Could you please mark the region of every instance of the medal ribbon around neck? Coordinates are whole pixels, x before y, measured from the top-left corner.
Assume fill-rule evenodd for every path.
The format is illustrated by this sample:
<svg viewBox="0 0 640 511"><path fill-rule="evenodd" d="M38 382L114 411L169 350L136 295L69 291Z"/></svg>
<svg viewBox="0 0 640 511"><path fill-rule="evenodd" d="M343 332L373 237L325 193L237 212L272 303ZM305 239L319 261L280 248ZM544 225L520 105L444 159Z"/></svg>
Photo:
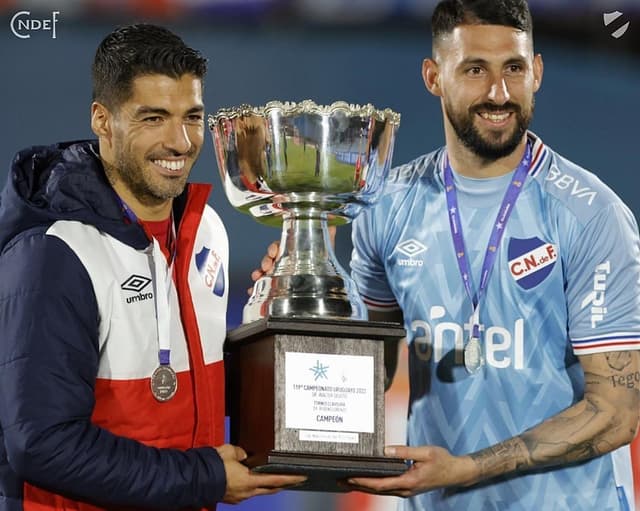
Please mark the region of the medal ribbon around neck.
<svg viewBox="0 0 640 511"><path fill-rule="evenodd" d="M485 291L497 256L497 252L508 221L524 185L532 160L532 154L531 145L527 143L523 157L514 173L503 198L502 203L493 226L483 262L480 283L477 293L472 292L471 283L470 263L465 247L464 238L459 213L457 194L452 170L448 156L445 156L445 163L443 172L450 227L460 274L467 294L473 306L471 338L465 347L465 365L468 371L472 373L478 370L484 363L480 341L480 303Z"/></svg>
<svg viewBox="0 0 640 511"><path fill-rule="evenodd" d="M158 240L143 228L153 244L152 255L153 273L156 289L154 296L157 326L159 367L155 370L151 377L151 388L153 396L159 401L166 401L172 398L177 390L177 376L170 364L170 334L171 316L170 301L171 283L173 275L173 269L176 251L176 238L175 225L172 212L171 217L171 239L169 244L172 249L170 262L166 267L163 263L165 259ZM132 209L118 197L121 206L126 217L130 222L142 225Z"/></svg>

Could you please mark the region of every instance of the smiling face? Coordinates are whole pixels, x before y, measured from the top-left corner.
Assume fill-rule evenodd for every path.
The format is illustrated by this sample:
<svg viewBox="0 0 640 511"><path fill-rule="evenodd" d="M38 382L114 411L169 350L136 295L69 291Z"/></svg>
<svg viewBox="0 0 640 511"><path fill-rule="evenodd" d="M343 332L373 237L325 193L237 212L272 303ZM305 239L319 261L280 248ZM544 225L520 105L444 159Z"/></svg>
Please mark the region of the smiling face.
<svg viewBox="0 0 640 511"><path fill-rule="evenodd" d="M542 61L539 55L534 56L530 34L513 28L499 25L468 24L459 26L436 43L435 59L426 59L423 65L423 76L428 89L441 98L448 149L455 151L465 150L484 162L492 162L510 155L523 144L528 126L533 115L534 95L539 88L542 76Z"/></svg>
<svg viewBox="0 0 640 511"><path fill-rule="evenodd" d="M113 112L97 102L92 105L92 126L100 139L100 152L108 179L122 200L143 220L160 220L169 216L173 198L182 193L191 169L197 158L203 143L204 125L204 112L201 79L187 73L176 80L163 74L141 75L133 80L131 96Z"/></svg>

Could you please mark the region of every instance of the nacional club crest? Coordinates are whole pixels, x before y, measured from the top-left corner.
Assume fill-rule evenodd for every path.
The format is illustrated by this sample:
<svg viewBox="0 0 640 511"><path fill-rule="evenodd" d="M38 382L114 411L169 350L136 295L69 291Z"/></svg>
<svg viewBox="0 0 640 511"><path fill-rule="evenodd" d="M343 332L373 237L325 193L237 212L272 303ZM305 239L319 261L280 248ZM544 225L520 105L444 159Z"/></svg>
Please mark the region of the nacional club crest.
<svg viewBox="0 0 640 511"><path fill-rule="evenodd" d="M524 239L511 238L508 245L508 260L509 270L512 276L518 285L524 289L528 290L540 284L551 272L558 258L558 252L556 246L535 237Z"/></svg>
<svg viewBox="0 0 640 511"><path fill-rule="evenodd" d="M215 296L223 297L226 285L223 264L222 260L215 250L204 247L195 257L196 266L205 284L212 292Z"/></svg>

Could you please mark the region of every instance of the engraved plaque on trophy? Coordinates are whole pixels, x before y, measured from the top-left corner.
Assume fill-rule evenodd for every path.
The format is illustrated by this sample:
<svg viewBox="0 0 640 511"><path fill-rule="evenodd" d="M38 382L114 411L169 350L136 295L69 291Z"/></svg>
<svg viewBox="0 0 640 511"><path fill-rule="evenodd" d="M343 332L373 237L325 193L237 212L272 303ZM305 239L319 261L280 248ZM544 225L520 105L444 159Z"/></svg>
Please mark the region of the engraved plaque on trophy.
<svg viewBox="0 0 640 511"><path fill-rule="evenodd" d="M274 271L258 280L243 311L243 324L228 333L225 348L227 383L227 408L230 420L232 442L243 447L250 454L247 463L255 472L306 473L309 481L300 489L340 491L339 480L349 477L397 475L408 468L403 460L384 457L384 343L397 341L405 335L400 325L367 321L367 311L353 281L336 260L327 227L344 223L377 200L388 176L399 115L391 111L339 102L324 107L309 100L298 103L271 102L262 107L243 106L222 110L208 119L220 175L229 201L237 209L248 214L261 223L282 228L280 251Z"/></svg>

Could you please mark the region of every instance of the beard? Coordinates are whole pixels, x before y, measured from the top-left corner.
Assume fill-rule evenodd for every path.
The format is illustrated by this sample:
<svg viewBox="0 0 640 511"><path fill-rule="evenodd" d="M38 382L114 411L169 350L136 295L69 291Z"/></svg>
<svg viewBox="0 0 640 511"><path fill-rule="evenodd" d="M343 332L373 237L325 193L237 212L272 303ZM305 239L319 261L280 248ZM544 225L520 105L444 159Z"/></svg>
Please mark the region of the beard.
<svg viewBox="0 0 640 511"><path fill-rule="evenodd" d="M107 174L111 182L120 181L140 203L146 206L158 206L178 196L184 191L189 173L174 177L165 177L157 175L154 171L146 167L146 163L152 165L152 160L175 157L175 154L157 153L143 157L142 161L138 161L132 152L126 148L122 141L116 141L117 147L115 154L115 165L107 170ZM182 156L186 156L188 160L185 164L186 166L198 150L193 146L190 151Z"/></svg>
<svg viewBox="0 0 640 511"><path fill-rule="evenodd" d="M445 112L458 138L467 148L486 162L491 162L507 156L514 152L522 140L532 119L534 107L534 99L532 99L530 108L524 111L520 106L514 103L508 102L500 106L488 103L473 106L466 112L456 112L451 103L445 101ZM475 117L481 111L490 112L498 112L511 111L515 115L516 125L512 133L503 139L503 134L501 130L490 131L488 135L482 135L474 123Z"/></svg>

